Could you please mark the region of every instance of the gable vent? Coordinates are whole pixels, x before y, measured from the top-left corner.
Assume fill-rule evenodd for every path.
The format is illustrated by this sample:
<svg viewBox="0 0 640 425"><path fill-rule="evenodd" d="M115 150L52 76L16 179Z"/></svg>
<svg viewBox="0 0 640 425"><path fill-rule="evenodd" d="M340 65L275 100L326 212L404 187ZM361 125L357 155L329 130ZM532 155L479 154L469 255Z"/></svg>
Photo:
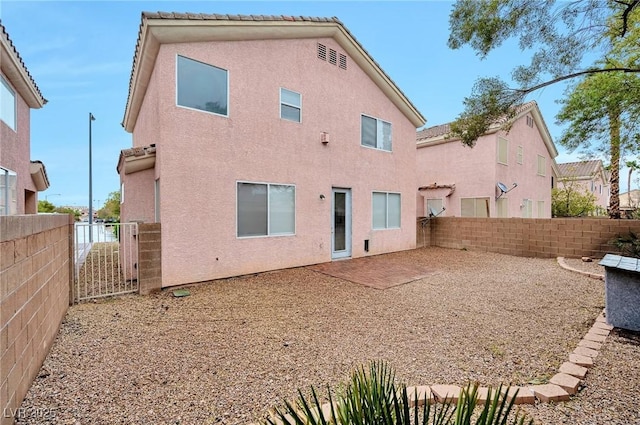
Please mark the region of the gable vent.
<svg viewBox="0 0 640 425"><path fill-rule="evenodd" d="M337 63L337 53L335 50L331 49L329 51L329 61L331 64L336 65Z"/></svg>
<svg viewBox="0 0 640 425"><path fill-rule="evenodd" d="M342 54L339 54L339 67L342 69L346 70L347 68L347 60L346 55Z"/></svg>
<svg viewBox="0 0 640 425"><path fill-rule="evenodd" d="M327 59L327 54L326 56L327 51L326 46L320 43L318 43L317 46L317 54L319 59L326 61Z"/></svg>

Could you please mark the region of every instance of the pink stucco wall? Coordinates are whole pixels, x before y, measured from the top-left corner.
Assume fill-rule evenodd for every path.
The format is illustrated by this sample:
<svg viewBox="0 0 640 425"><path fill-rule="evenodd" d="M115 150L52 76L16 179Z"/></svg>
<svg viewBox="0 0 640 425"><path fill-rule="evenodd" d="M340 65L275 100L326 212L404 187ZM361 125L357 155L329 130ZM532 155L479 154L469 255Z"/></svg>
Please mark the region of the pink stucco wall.
<svg viewBox="0 0 640 425"><path fill-rule="evenodd" d="M316 58L316 39L197 43L162 45L156 61L155 68L133 135L135 147L157 143L156 175L161 181L162 265L163 287L229 276L331 261L331 187L352 189L352 257L415 248L415 128L358 66L350 59L346 71ZM296 231L294 236L243 238L236 237L236 185L238 181L287 184L296 185ZM178 54L229 70L229 118L176 106L176 58ZM372 230L372 191L401 192L401 229ZM392 123L393 153L361 147L360 142L360 114L366 114ZM302 93L302 124L279 119L279 91L281 87ZM333 39L320 39L327 47L345 53ZM329 134L329 144L321 144L321 131ZM370 252L363 251L366 238L370 241Z"/></svg>
<svg viewBox="0 0 640 425"><path fill-rule="evenodd" d="M508 217L522 217L522 205L524 198L533 200L532 216L546 218L551 216L551 189L552 159L535 123L533 129L527 125L524 115L513 124L509 132L492 133L481 137L473 148L466 147L459 140L418 148L417 153L417 187L435 184L442 185L456 184L455 191L449 196L450 189L442 189L421 191L418 197L416 211L418 216L425 216L425 202L427 198L442 199L445 210L441 216L461 216L461 198L472 198L489 197L490 217L496 217L496 196L500 193L496 189L497 182L502 182L510 189L515 181L519 186L501 197L508 199ZM507 166L497 162L498 136L508 140L508 157ZM546 163L545 177L537 174L537 155L544 155ZM523 159L522 164L517 163L517 146L523 146ZM544 210L538 213L538 201L544 201Z"/></svg>
<svg viewBox="0 0 640 425"><path fill-rule="evenodd" d="M17 214L34 213L36 210L37 197L33 195L37 192L30 173L30 108L15 88L11 84L6 76L3 73L3 78L12 88L16 97L16 107L17 115L16 130L12 129L0 119L0 167L8 169L17 173ZM28 191L30 196L25 197L25 191Z"/></svg>

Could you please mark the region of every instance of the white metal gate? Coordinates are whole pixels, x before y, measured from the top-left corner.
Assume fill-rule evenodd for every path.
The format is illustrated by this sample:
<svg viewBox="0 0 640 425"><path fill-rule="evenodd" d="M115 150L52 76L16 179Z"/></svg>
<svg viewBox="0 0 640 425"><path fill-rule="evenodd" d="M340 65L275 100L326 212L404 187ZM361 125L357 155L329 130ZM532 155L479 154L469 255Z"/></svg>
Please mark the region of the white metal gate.
<svg viewBox="0 0 640 425"><path fill-rule="evenodd" d="M138 291L138 232L137 223L75 223L74 281L74 301L78 302L84 300L130 293Z"/></svg>

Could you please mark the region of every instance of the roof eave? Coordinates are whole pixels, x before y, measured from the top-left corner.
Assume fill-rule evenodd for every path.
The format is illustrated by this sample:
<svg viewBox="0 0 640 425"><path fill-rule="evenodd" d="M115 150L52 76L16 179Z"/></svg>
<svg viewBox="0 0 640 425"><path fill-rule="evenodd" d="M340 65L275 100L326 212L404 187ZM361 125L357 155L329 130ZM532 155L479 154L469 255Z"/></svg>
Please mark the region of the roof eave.
<svg viewBox="0 0 640 425"><path fill-rule="evenodd" d="M30 108L37 109L43 107L46 101L36 86L24 65L14 51L14 47L10 44L4 33L0 38L0 61L2 73L15 88Z"/></svg>
<svg viewBox="0 0 640 425"><path fill-rule="evenodd" d="M210 41L233 41L259 39L290 39L331 37L336 40L364 71L416 128L423 126L426 120L401 91L343 26L337 21L327 22L293 21L196 20L143 18L140 30L139 41L134 59L129 95L122 124L126 131L132 132L142 103L155 62L161 44Z"/></svg>

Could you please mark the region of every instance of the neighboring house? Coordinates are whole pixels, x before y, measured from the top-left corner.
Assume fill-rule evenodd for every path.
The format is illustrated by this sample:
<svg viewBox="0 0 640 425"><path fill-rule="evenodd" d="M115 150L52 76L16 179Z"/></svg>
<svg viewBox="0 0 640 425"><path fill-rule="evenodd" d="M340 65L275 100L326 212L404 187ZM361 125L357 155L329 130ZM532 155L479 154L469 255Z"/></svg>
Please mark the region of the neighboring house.
<svg viewBox="0 0 640 425"><path fill-rule="evenodd" d="M446 216L479 217L500 217L551 218L551 191L557 171L554 159L558 153L536 102L529 102L518 107L509 132L500 129L503 123L496 123L479 139L473 148L465 147L458 138L450 137L450 124L428 128L417 132L417 182L419 189L417 208L417 216L428 216L431 211Z"/></svg>
<svg viewBox="0 0 640 425"><path fill-rule="evenodd" d="M37 192L46 190L49 186L46 170L42 162L30 160L30 110L42 108L46 102L12 42L5 28L0 21L0 215L37 214Z"/></svg>
<svg viewBox="0 0 640 425"><path fill-rule="evenodd" d="M624 216L628 218L633 217L634 213L640 206L640 190L636 189L629 192L621 193L619 195L619 199L620 209Z"/></svg>
<svg viewBox="0 0 640 425"><path fill-rule="evenodd" d="M123 123L125 130L132 133L134 147L122 151L117 168L121 179L121 219L161 223L161 270L163 287L193 282L414 248L416 244L415 201L415 130L426 122L422 115L337 18L154 13L143 13Z"/></svg>
<svg viewBox="0 0 640 425"><path fill-rule="evenodd" d="M610 189L609 174L605 169L601 160L589 160L558 164L559 174L557 187L560 188L571 186L576 190L593 194L596 198L595 204L601 214L605 214L609 206ZM620 195L620 201L622 204L622 195Z"/></svg>

